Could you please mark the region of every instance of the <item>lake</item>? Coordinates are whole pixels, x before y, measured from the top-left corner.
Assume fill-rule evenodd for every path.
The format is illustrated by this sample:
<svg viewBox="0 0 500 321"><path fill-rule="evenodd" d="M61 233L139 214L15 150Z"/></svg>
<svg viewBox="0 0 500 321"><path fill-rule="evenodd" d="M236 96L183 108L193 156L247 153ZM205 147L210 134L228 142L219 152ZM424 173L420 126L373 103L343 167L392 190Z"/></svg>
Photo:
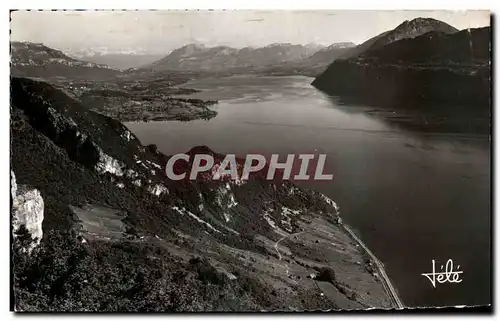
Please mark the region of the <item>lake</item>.
<svg viewBox="0 0 500 321"><path fill-rule="evenodd" d="M203 91L188 97L220 100L214 108L219 115L209 121L126 123L127 127L145 144L156 144L164 154L182 153L197 145L206 145L216 152L243 155L253 152L268 154L309 153L326 153L328 173L333 172L333 181L300 183L325 194L337 202L343 219L384 264L404 303L408 306L432 306L490 304L490 274L491 218L490 185L491 177L489 136L408 130L389 122L386 114L397 115L400 111L375 112L374 107L341 103L339 99L327 96L310 85L313 79L300 76L284 77L234 76L222 78L208 78L186 83L182 87L199 89ZM432 259L437 261L436 270L450 258L463 271L461 283L436 284L435 289L423 273L432 272Z"/></svg>

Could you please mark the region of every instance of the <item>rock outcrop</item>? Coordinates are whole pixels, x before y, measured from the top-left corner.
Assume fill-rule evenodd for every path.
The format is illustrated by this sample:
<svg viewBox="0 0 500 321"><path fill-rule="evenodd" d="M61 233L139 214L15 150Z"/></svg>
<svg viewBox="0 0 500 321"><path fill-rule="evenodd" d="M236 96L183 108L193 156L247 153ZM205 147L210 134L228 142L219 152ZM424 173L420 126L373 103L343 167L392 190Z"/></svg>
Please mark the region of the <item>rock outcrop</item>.
<svg viewBox="0 0 500 321"><path fill-rule="evenodd" d="M15 244L15 246L20 246L21 250L29 253L38 245L39 245L43 235L42 225L44 217L44 202L40 193L37 189L31 188L25 185L17 185L15 174L11 170L11 189L12 211L12 229L14 241L21 244ZM18 241L18 238L23 230L27 232L28 240Z"/></svg>

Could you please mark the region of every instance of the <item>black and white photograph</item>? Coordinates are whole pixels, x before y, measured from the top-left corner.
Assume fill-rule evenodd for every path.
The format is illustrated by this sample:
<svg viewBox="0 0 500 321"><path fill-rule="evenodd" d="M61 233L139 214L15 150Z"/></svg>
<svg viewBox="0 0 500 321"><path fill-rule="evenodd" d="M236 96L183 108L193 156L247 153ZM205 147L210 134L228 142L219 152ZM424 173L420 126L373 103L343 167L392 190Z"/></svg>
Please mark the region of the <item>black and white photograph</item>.
<svg viewBox="0 0 500 321"><path fill-rule="evenodd" d="M10 310L16 314L27 312L316 312L404 311L481 308L491 311L493 302L493 88L493 13L488 10L295 10L277 9L101 10L10 10L9 168L10 221Z"/></svg>

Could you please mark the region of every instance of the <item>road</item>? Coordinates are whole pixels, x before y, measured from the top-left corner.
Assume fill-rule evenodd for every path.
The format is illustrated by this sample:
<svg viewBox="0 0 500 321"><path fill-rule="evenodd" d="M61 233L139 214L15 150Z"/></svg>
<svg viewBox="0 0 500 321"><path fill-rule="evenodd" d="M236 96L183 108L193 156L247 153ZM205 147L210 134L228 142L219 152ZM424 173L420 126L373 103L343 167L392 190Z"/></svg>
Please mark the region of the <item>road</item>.
<svg viewBox="0 0 500 321"><path fill-rule="evenodd" d="M348 226L341 224L344 228L353 238L365 251L371 258L375 264L382 279L382 284L386 290L391 296L398 309L402 309L405 307L403 303L399 297L386 272L382 264L378 259L366 246Z"/></svg>
<svg viewBox="0 0 500 321"><path fill-rule="evenodd" d="M405 307L396 290L392 284L390 279L386 273L383 265L378 259L349 227L341 223L341 225L344 229L363 249L370 257L373 262L374 262L379 274L381 277L382 284L387 292L391 297L398 309L404 309ZM282 261L282 256L279 250L279 243L285 239L299 235L304 231L288 235L285 235L278 240L274 245L274 247L278 255L279 260ZM289 270L288 265L285 261L286 274L289 276Z"/></svg>

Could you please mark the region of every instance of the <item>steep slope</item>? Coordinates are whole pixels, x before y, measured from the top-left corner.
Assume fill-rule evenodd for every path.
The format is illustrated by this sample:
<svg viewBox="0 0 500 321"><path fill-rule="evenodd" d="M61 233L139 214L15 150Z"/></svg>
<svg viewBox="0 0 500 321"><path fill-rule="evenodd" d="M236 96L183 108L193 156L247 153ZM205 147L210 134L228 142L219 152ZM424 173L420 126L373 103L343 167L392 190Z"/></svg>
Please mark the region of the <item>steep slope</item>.
<svg viewBox="0 0 500 321"><path fill-rule="evenodd" d="M309 46L295 45L288 43L280 43L278 44L272 44L264 47L252 49L253 48L244 48L238 52L238 65L243 67L248 66L263 66L267 65L297 61L305 58L311 55L316 49Z"/></svg>
<svg viewBox="0 0 500 321"><path fill-rule="evenodd" d="M388 32L383 34L376 39L371 46L366 46L366 50L370 49L371 50L383 47L391 43L404 39L409 39L414 38L432 31L433 32L448 34L453 34L459 30L441 21L430 18L417 18L410 21L406 20L394 29Z"/></svg>
<svg viewBox="0 0 500 321"><path fill-rule="evenodd" d="M50 48L40 43L22 42L14 42L9 43L11 44L11 72L12 76L49 77L65 76L79 78L84 78L88 77L92 78L113 77L119 72L107 66L78 60L69 57L61 51Z"/></svg>
<svg viewBox="0 0 500 321"><path fill-rule="evenodd" d="M383 39L392 31L387 31L369 39L366 41L346 51L341 55L335 58L347 59L351 57L354 57L358 56L366 51L370 48L377 42L381 39Z"/></svg>
<svg viewBox="0 0 500 321"><path fill-rule="evenodd" d="M490 104L490 29L488 27L449 34L441 32L432 32L413 38L408 38L393 42L381 47L375 44L361 55L344 60L337 60L328 67L326 71L314 80L313 85L322 90L334 95L353 97L371 104L388 105L402 108L423 105L447 105L474 106L474 109L483 109L487 111Z"/></svg>
<svg viewBox="0 0 500 321"><path fill-rule="evenodd" d="M42 209L14 214L15 218L24 218L14 222L14 306L19 311L230 311L342 309L395 306L394 300L384 288L385 284L377 276L375 263L350 235L341 222L336 204L325 196L310 190L300 189L289 183L263 181L261 172L252 175L248 181L212 180L208 174L195 181L170 181L165 177L164 169L169 156L163 155L153 146L145 146L120 122L91 111L47 83L14 77L11 81L11 153L13 197L30 193ZM213 155L219 165L223 158L206 147L195 147L187 153L192 156L199 153ZM36 228L21 223L32 219L35 214L38 222ZM190 168L190 164L180 162L177 169ZM30 236L43 238L40 243L30 241ZM17 192L15 186L30 186ZM243 160L238 160L239 171Z"/></svg>
<svg viewBox="0 0 500 321"><path fill-rule="evenodd" d="M449 34L459 31L457 29L443 22L429 18L417 18L410 21L405 21L392 30L387 31L369 39L366 41L356 46L351 43L346 43L347 45L339 47L334 45L317 52L308 59L312 62L330 64L336 59L346 59L358 56L369 50L371 50L384 47L386 45L399 40L413 38L431 31Z"/></svg>

